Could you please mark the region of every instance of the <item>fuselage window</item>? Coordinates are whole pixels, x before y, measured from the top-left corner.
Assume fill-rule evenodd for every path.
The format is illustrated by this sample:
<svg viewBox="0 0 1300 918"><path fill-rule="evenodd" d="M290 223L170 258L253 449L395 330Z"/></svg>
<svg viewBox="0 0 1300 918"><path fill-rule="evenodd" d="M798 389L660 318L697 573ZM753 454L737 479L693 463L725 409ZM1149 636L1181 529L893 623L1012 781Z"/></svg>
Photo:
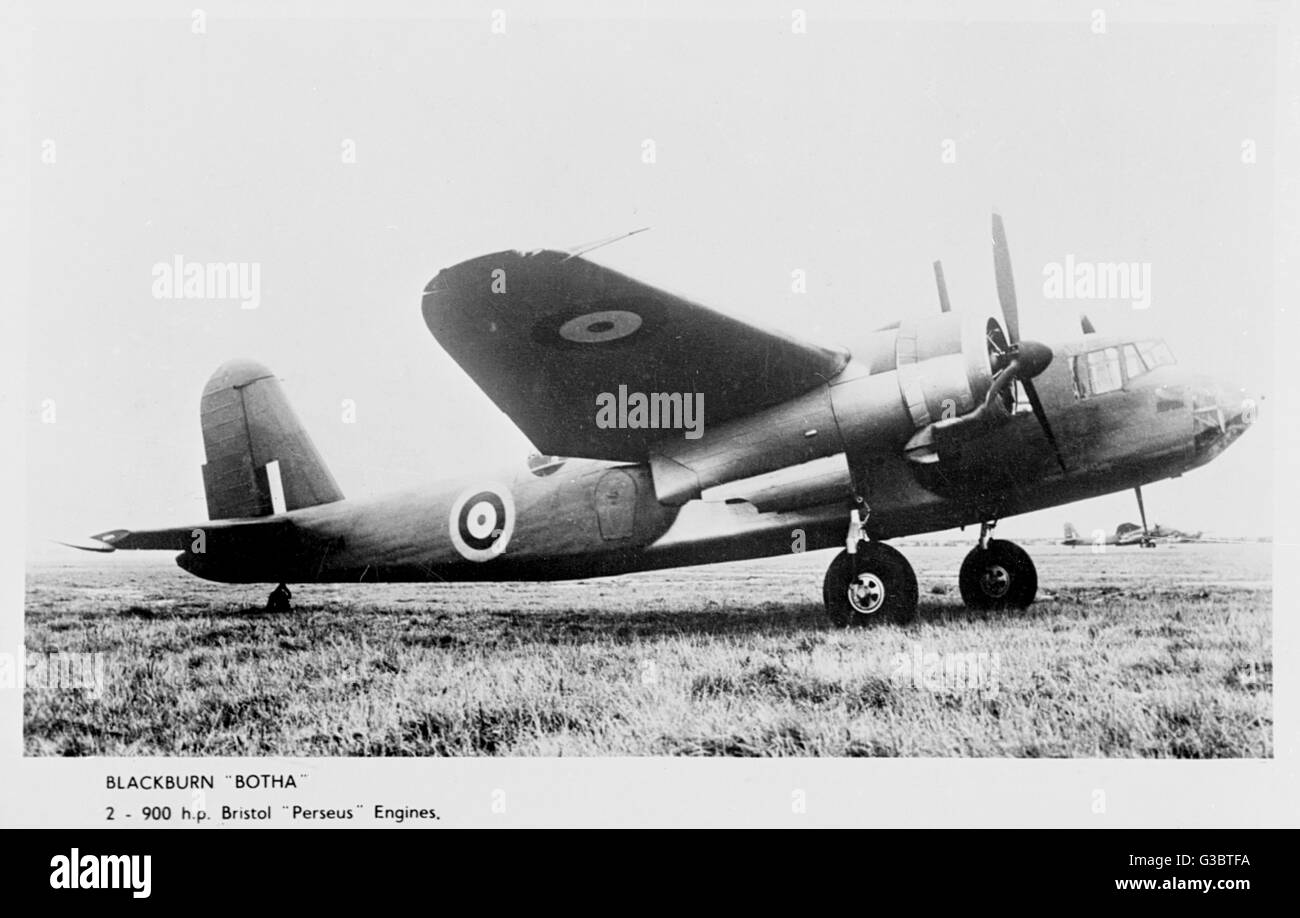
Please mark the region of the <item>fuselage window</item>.
<svg viewBox="0 0 1300 918"><path fill-rule="evenodd" d="M1109 347L1087 354L1089 394L1093 396L1121 389L1123 384L1120 366L1120 356L1118 347Z"/></svg>

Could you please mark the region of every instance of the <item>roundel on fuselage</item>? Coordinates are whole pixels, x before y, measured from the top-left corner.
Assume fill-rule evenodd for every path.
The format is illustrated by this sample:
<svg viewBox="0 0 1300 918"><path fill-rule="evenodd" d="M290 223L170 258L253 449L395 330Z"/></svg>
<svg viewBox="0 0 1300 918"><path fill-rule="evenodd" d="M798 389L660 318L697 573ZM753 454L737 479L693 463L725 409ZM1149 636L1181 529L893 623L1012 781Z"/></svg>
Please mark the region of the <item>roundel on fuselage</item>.
<svg viewBox="0 0 1300 918"><path fill-rule="evenodd" d="M467 560L482 562L498 557L505 551L514 529L515 513L513 498L507 488L497 485L465 490L453 503L449 515L449 535L457 551Z"/></svg>

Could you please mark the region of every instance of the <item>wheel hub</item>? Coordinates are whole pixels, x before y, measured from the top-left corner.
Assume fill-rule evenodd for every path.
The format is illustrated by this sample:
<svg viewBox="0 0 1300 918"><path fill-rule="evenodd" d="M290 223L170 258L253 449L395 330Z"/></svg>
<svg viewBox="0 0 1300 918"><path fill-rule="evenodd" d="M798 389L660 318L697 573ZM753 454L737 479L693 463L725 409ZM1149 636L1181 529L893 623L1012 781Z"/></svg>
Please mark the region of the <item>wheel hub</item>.
<svg viewBox="0 0 1300 918"><path fill-rule="evenodd" d="M990 564L984 570L980 578L981 587L987 596L996 599L1000 599L1006 596L1011 587L1011 576L1006 568L998 564Z"/></svg>
<svg viewBox="0 0 1300 918"><path fill-rule="evenodd" d="M878 576L870 572L864 572L859 574L850 582L848 590L848 598L851 606L858 614L869 615L878 612L885 600L886 591L883 583Z"/></svg>

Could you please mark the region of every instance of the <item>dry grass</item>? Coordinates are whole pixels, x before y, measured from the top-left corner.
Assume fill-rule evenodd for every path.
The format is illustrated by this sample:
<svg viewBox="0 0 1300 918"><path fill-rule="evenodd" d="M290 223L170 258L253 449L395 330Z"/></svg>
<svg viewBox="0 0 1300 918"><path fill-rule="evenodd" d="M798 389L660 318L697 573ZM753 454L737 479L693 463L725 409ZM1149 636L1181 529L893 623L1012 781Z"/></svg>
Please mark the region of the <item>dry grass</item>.
<svg viewBox="0 0 1300 918"><path fill-rule="evenodd" d="M922 586L921 621L913 626L839 631L825 623L817 597L829 554L564 584L300 586L293 614L263 614L264 588L225 587L194 580L173 567L118 557L29 572L27 652L79 651L105 654L104 695L29 685L25 697L25 746L30 755L674 755L1267 757L1272 755L1271 551L1268 545L1172 546L1093 553L1050 546L1031 547L1040 568L1040 601L1024 613L971 616L957 599L954 572L965 549L900 545L917 567ZM991 678L928 685L905 668L919 651L997 662Z"/></svg>

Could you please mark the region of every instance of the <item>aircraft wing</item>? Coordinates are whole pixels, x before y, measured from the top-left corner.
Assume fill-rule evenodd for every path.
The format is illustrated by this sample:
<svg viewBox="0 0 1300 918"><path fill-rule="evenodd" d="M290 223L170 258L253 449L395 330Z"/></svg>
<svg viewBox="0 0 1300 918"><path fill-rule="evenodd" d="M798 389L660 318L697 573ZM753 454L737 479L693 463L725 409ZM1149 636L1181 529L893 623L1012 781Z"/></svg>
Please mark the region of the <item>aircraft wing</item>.
<svg viewBox="0 0 1300 918"><path fill-rule="evenodd" d="M848 362L848 352L820 347L750 325L576 256L546 250L528 253L507 251L472 259L441 271L424 289L423 317L436 339L500 409L507 414L543 454L643 462L653 441L681 430L597 426L598 396L624 393L702 395L703 416L710 426L782 403L836 376Z"/></svg>

